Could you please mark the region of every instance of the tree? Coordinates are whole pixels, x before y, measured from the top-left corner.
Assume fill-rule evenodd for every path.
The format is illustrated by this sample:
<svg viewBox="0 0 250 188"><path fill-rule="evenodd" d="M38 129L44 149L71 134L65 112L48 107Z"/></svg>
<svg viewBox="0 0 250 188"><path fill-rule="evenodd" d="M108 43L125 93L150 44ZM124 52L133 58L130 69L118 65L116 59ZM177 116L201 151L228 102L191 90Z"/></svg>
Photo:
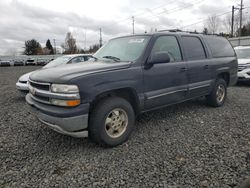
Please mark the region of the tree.
<svg viewBox="0 0 250 188"><path fill-rule="evenodd" d="M241 33L241 36L250 36L250 22L246 23L248 24L243 25Z"/></svg>
<svg viewBox="0 0 250 188"><path fill-rule="evenodd" d="M71 33L72 32L68 32L66 35L65 42L65 44L62 44L62 47L65 49L64 54L74 54L78 52L78 50L76 44L76 40Z"/></svg>
<svg viewBox="0 0 250 188"><path fill-rule="evenodd" d="M226 32L231 34L232 20L231 15L227 15L223 20L222 22L225 30ZM234 32L235 30L235 26L233 26Z"/></svg>
<svg viewBox="0 0 250 188"><path fill-rule="evenodd" d="M212 34L216 34L219 26L220 21L218 17L215 15L211 15L213 16L209 16L208 19L207 24L208 28L208 32Z"/></svg>
<svg viewBox="0 0 250 188"><path fill-rule="evenodd" d="M49 54L52 55L54 54L54 50L52 45L51 44L50 40L48 39L46 43L46 47L49 51Z"/></svg>
<svg viewBox="0 0 250 188"><path fill-rule="evenodd" d="M93 44L95 45L90 46L89 51L88 49L87 53L95 53L100 47L101 46L97 44Z"/></svg>
<svg viewBox="0 0 250 188"><path fill-rule="evenodd" d="M205 35L208 35L208 30L205 26L202 33Z"/></svg>
<svg viewBox="0 0 250 188"><path fill-rule="evenodd" d="M25 47L24 54L27 55L34 55L41 54L42 52L40 43L38 42L34 39L26 41L25 42Z"/></svg>

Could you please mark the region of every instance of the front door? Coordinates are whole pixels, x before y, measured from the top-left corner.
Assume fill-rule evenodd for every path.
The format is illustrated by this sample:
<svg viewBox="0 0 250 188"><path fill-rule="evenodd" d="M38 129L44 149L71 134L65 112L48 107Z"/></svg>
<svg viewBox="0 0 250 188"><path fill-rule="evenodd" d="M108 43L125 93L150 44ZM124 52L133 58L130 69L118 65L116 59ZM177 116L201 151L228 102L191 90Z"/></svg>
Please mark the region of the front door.
<svg viewBox="0 0 250 188"><path fill-rule="evenodd" d="M144 83L145 105L145 109L151 109L157 107L176 103L185 99L188 90L187 71L187 66L183 59L179 44L177 38L174 36L159 36L155 41L151 53L151 57L153 53L166 52L170 57L170 62L166 63L155 64L149 68L144 69Z"/></svg>

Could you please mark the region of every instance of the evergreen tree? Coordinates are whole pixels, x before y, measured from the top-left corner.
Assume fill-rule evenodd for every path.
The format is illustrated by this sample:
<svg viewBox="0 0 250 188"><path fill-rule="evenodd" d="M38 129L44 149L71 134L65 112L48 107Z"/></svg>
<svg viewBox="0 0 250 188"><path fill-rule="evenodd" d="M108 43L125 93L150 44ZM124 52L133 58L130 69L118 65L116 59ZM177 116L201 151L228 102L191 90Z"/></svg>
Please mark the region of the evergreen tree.
<svg viewBox="0 0 250 188"><path fill-rule="evenodd" d="M46 43L46 47L49 51L49 54L52 54L50 55L54 54L54 50L52 45L51 44L50 40L48 39Z"/></svg>
<svg viewBox="0 0 250 188"><path fill-rule="evenodd" d="M42 50L40 43L38 42L34 39L26 41L25 42L25 47L24 54L27 55L36 55L41 53L41 48Z"/></svg>

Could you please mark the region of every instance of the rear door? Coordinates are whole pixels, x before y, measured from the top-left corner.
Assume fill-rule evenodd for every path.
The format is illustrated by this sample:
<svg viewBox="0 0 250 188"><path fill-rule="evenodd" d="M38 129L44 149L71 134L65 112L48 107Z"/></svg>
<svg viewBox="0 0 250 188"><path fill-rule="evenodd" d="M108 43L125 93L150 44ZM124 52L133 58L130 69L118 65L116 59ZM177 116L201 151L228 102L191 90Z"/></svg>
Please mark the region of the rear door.
<svg viewBox="0 0 250 188"><path fill-rule="evenodd" d="M171 104L176 103L185 99L187 91L187 84L188 86L187 77L187 66L183 59L178 40L175 36L168 36L163 35L155 39L153 47L151 51L151 55L156 53L163 52L167 53L170 57L170 62L167 63L155 64L151 67L144 70L144 85L145 101L145 105L146 109L151 109L153 108Z"/></svg>
<svg viewBox="0 0 250 188"><path fill-rule="evenodd" d="M211 59L208 58L208 54L203 43L201 38L197 36L182 36L182 45L184 50L185 58L188 68L187 75L189 84L188 86L189 90L188 94L188 98L192 98L208 94L211 82L212 82L211 67L210 62L211 64Z"/></svg>

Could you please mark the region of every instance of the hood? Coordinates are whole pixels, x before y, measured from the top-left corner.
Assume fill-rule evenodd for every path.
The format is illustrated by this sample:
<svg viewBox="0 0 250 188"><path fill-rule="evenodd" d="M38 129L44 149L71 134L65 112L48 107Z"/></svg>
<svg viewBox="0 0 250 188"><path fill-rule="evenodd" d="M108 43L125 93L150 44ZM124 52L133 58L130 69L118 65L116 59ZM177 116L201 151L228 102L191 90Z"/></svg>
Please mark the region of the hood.
<svg viewBox="0 0 250 188"><path fill-rule="evenodd" d="M249 63L250 65L250 59L238 59L238 64L242 64L240 65L245 64Z"/></svg>
<svg viewBox="0 0 250 188"><path fill-rule="evenodd" d="M19 81L26 82L28 81L30 75L36 71L32 71L32 72L27 73L23 75L19 78Z"/></svg>
<svg viewBox="0 0 250 188"><path fill-rule="evenodd" d="M68 64L56 67L46 69L42 69L38 71L37 71L30 75L30 79L34 81L40 82L57 83L64 83L70 80L79 76L82 76L90 74L99 73L99 72L115 70L129 68L131 64L131 62L111 62L101 61L97 61L95 62L89 62L72 64Z"/></svg>

